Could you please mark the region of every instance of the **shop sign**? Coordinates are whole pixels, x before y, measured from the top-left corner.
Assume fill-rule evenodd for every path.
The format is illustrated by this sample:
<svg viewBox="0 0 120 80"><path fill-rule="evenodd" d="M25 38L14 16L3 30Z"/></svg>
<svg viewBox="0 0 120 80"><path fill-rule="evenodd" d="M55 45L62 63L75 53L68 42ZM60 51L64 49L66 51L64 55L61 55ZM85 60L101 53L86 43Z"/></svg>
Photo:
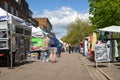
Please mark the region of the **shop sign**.
<svg viewBox="0 0 120 80"><path fill-rule="evenodd" d="M109 54L109 52L107 48L107 44L96 44L95 47L95 61L98 62L106 62L110 61Z"/></svg>
<svg viewBox="0 0 120 80"><path fill-rule="evenodd" d="M10 20L10 16L5 16L7 15L3 16L0 16L0 21L9 20Z"/></svg>

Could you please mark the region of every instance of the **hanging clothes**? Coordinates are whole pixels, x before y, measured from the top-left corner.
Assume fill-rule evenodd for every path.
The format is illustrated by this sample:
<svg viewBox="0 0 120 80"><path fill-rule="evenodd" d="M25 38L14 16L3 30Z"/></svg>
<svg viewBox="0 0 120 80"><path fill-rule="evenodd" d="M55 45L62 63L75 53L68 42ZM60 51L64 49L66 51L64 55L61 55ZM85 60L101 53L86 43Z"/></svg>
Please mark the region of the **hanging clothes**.
<svg viewBox="0 0 120 80"><path fill-rule="evenodd" d="M94 47L97 41L97 33L95 32L93 32L92 43L92 45L91 50L94 51Z"/></svg>
<svg viewBox="0 0 120 80"><path fill-rule="evenodd" d="M114 57L118 57L118 45L117 40L114 41L115 47L115 52Z"/></svg>

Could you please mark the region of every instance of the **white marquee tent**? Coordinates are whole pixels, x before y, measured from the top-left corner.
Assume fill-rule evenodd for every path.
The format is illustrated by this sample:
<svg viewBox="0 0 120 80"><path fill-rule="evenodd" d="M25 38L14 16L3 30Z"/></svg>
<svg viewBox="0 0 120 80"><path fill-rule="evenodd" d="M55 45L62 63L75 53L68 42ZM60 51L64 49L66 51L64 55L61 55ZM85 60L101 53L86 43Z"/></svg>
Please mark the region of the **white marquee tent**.
<svg viewBox="0 0 120 80"><path fill-rule="evenodd" d="M0 21L8 20L9 21L16 24L25 25L28 27L31 27L32 25L33 24L29 23L22 19L7 12L1 8L0 9Z"/></svg>
<svg viewBox="0 0 120 80"><path fill-rule="evenodd" d="M38 27L37 28L33 27L32 28L32 37L43 37L44 35L42 30Z"/></svg>
<svg viewBox="0 0 120 80"><path fill-rule="evenodd" d="M115 32L116 32L120 33L120 26L108 26L110 27L106 27L98 30L102 31Z"/></svg>
<svg viewBox="0 0 120 80"><path fill-rule="evenodd" d="M26 22L22 19L15 16L7 12L1 8L0 9L0 21L5 20L10 20L11 15L12 17L12 21L15 23L23 25L27 25L28 27L32 27L32 37L43 37L45 33L46 34L50 34L38 27L37 28L35 27L30 23Z"/></svg>
<svg viewBox="0 0 120 80"><path fill-rule="evenodd" d="M0 16L4 16L7 15L7 11L6 13L1 7L0 10Z"/></svg>

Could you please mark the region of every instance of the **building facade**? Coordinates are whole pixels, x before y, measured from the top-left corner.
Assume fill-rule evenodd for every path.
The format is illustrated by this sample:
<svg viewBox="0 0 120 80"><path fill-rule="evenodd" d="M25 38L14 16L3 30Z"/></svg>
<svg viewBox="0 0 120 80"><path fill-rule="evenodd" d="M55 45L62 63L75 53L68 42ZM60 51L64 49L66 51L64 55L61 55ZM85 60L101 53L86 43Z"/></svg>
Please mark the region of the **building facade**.
<svg viewBox="0 0 120 80"><path fill-rule="evenodd" d="M25 1L27 0L0 0L0 7L9 13L20 18L21 18L27 22L29 22L33 24L35 26L39 25L38 24L38 22L34 19L32 18L32 14L33 14L31 10L30 11L29 6L27 2Z"/></svg>
<svg viewBox="0 0 120 80"><path fill-rule="evenodd" d="M35 20L37 20L39 24L39 27L43 29L47 32L49 33L53 32L52 25L49 20L48 18L35 18Z"/></svg>

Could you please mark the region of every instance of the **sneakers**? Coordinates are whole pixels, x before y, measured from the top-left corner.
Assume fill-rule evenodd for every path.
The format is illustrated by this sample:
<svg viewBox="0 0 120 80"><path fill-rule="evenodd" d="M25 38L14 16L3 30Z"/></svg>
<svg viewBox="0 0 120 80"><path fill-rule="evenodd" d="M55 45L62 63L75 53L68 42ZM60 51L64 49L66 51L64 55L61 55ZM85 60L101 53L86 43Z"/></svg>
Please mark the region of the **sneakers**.
<svg viewBox="0 0 120 80"><path fill-rule="evenodd" d="M49 62L49 59L45 59L47 60L42 60L42 63Z"/></svg>
<svg viewBox="0 0 120 80"><path fill-rule="evenodd" d="M46 62L49 62L49 59L46 59Z"/></svg>

